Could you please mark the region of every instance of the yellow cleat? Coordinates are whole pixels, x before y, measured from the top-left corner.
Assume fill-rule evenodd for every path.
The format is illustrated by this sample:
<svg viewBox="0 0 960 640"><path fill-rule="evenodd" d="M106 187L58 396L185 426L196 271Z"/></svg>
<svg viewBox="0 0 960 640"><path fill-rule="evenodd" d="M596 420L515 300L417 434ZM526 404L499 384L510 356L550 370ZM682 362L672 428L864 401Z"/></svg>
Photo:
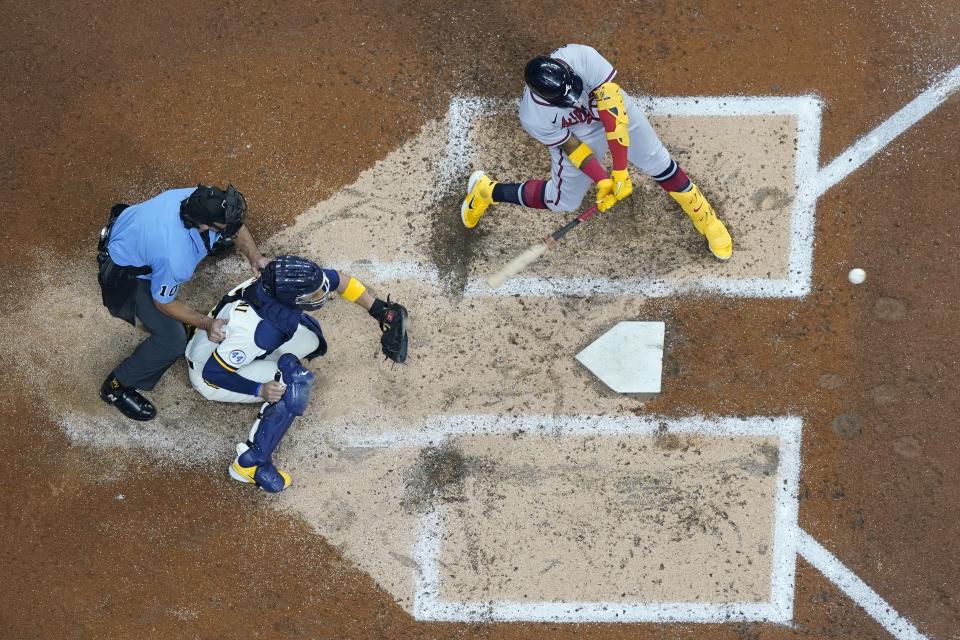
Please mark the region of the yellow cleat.
<svg viewBox="0 0 960 640"><path fill-rule="evenodd" d="M482 171L476 171L470 176L468 184L468 193L461 207L461 218L465 227L474 228L486 211L490 204L494 204L492 194L495 183Z"/></svg>
<svg viewBox="0 0 960 640"><path fill-rule="evenodd" d="M691 183L691 190L684 192L669 192L670 196L676 201L690 218L696 230L708 240L709 249L715 257L723 261L728 260L732 254L732 239L724 224L717 216L713 208L700 191L696 185Z"/></svg>

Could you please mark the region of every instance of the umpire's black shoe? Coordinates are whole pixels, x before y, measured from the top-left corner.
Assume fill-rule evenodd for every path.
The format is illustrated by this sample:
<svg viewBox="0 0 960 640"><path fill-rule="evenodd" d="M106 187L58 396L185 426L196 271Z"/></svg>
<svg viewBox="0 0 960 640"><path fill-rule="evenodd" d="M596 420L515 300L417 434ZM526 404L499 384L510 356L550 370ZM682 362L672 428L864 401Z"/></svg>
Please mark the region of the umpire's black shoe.
<svg viewBox="0 0 960 640"><path fill-rule="evenodd" d="M152 420L156 415L156 408L151 402L132 388L123 386L116 377L111 374L104 382L99 391L101 398L107 403L114 406L122 413L133 420L144 421Z"/></svg>

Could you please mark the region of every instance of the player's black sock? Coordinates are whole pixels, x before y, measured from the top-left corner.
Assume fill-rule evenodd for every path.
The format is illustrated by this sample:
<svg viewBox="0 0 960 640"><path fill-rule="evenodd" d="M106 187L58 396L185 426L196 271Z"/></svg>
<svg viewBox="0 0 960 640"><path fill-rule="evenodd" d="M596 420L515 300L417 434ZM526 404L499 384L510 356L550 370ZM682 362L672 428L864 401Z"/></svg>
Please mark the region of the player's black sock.
<svg viewBox="0 0 960 640"><path fill-rule="evenodd" d="M533 179L518 183L495 183L492 195L494 202L506 202L523 206L529 208L546 209L545 196L547 181Z"/></svg>
<svg viewBox="0 0 960 640"><path fill-rule="evenodd" d="M682 168L678 164L675 160L671 159L671 163L667 169L659 175L653 176L654 180L665 190L669 192L683 192L687 191L691 188L692 184Z"/></svg>
<svg viewBox="0 0 960 640"><path fill-rule="evenodd" d="M520 189L524 183L496 183L493 189L492 195L494 202L499 203L505 202L519 205L523 204L520 195Z"/></svg>

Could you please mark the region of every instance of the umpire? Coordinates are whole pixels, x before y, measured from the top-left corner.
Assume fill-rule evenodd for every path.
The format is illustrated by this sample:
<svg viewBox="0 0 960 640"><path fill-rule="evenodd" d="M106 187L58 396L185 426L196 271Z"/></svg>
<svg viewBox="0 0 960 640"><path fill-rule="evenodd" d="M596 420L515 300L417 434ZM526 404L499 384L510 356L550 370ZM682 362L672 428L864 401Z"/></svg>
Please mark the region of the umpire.
<svg viewBox="0 0 960 640"><path fill-rule="evenodd" d="M187 325L206 330L212 342L221 342L225 336L225 322L194 310L176 298L182 284L189 281L200 261L220 246L234 244L246 256L255 275L270 261L260 253L244 222L247 205L242 194L231 185L225 190L201 184L194 188L168 190L140 204L113 206L107 226L102 230L98 249L99 279L104 303L111 314L134 325L138 317L150 335L107 376L100 389L100 397L130 418L142 421L151 420L157 415L155 406L136 390L151 390L170 366L183 355L187 342Z"/></svg>

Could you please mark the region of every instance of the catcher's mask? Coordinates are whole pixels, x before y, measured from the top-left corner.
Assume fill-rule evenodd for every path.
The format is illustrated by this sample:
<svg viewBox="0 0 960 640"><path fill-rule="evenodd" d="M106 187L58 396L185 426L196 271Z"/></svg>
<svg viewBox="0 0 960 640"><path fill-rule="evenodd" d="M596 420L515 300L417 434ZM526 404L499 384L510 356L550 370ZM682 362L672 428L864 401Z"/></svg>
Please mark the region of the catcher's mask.
<svg viewBox="0 0 960 640"><path fill-rule="evenodd" d="M524 70L524 80L532 92L551 105L560 108L571 108L575 106L585 107L582 80L573 71L568 64L560 59L538 56L527 63Z"/></svg>
<svg viewBox="0 0 960 640"><path fill-rule="evenodd" d="M319 309L326 303L330 289L330 280L319 265L307 259L298 256L280 255L269 263L261 272L261 281L264 293L285 305L308 311Z"/></svg>
<svg viewBox="0 0 960 640"><path fill-rule="evenodd" d="M244 222L247 209L245 198L233 185L228 185L227 190L223 191L217 187L198 184L196 190L186 199L181 203L180 214L182 221L187 228L195 228L201 225L225 225L220 232L222 236L229 238L235 237Z"/></svg>

